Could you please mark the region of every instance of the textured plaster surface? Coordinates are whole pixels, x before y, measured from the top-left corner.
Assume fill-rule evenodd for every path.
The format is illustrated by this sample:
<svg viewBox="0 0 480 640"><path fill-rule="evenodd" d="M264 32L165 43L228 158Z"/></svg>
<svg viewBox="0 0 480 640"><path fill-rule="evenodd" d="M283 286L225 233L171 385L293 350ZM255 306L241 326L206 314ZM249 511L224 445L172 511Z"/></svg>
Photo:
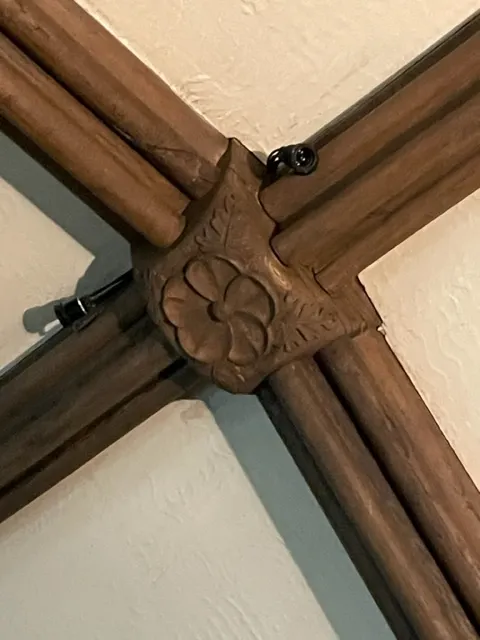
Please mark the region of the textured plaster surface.
<svg viewBox="0 0 480 640"><path fill-rule="evenodd" d="M0 636L2 640L87 639L246 640L293 639L383 640L393 638L350 562L256 401L217 393L206 398L213 414L199 401L177 403L165 409L0 527ZM261 151L310 135L476 9L479 0L371 0L367 3L354 0L180 0L81 0L84 5L222 131ZM128 265L127 245L65 189L5 138L0 136L0 369L41 339L41 329L51 321L53 300L92 288L122 272ZM475 211L467 204L463 217L469 222L457 239L451 230L444 231L442 247L452 265L462 264L454 290L458 304L447 295L448 313L437 315L444 294L441 256L430 256L430 239L424 241L421 266L433 262L427 276L442 296L412 294L419 285L411 270L402 280L400 266L376 267L365 278L379 274L377 302L388 324L405 303L404 319L422 321L415 306L431 301L429 330L440 333L428 349L446 351L454 389L447 388L446 374L437 372L442 384L438 412L448 404L457 444L473 466L475 423L473 384L468 378L476 369L473 346L465 340L478 324L478 307L468 302L469 315L459 308L478 291L478 261L462 259L463 243L474 249ZM445 372L445 360L427 350L425 337L418 338L412 347L421 354L408 370L414 378L417 359L423 362L417 382L426 385L436 367ZM452 327L462 344L462 363L453 356ZM397 277L394 298L379 294ZM454 419L468 410L469 422ZM439 317L448 321L436 328Z"/></svg>
<svg viewBox="0 0 480 640"><path fill-rule="evenodd" d="M129 268L130 261L128 245L111 229L66 188L8 138L0 132L0 370L40 340L46 328L54 329L53 302L61 298L90 291L109 281Z"/></svg>
<svg viewBox="0 0 480 640"><path fill-rule="evenodd" d="M202 401L185 401L170 406L0 526L0 639L5 640L236 640L336 640L394 640L365 586L256 400L217 392L206 396L211 412ZM40 339L38 330L53 317L51 301L79 290L89 290L128 267L127 245L61 185L5 137L0 137L0 309L0 366L5 366Z"/></svg>
<svg viewBox="0 0 480 640"><path fill-rule="evenodd" d="M207 399L218 420L201 400L183 401L170 405L0 527L0 637L4 640L134 640L336 640L393 640L393 636L255 398L231 397L216 391Z"/></svg>
<svg viewBox="0 0 480 640"><path fill-rule="evenodd" d="M269 151L277 146L309 136L432 44L478 8L478 0L157 0L136 0L133 7L131 0L78 0L89 11L155 70L194 107L227 135L238 137L253 150Z"/></svg>
<svg viewBox="0 0 480 640"><path fill-rule="evenodd" d="M387 339L437 420L443 431L476 484L480 489L480 254L478 250L480 234L480 190L385 256L363 272L361 279L382 317Z"/></svg>

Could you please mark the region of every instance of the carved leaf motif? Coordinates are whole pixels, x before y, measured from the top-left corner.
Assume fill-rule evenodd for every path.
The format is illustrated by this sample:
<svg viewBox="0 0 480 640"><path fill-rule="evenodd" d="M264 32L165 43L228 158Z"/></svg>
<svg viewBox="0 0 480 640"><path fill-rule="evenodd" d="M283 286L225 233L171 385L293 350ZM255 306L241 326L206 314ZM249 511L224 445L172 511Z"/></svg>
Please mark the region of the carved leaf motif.
<svg viewBox="0 0 480 640"><path fill-rule="evenodd" d="M287 295L285 301L288 306L291 307L290 316L284 324L284 349L288 352L300 347L306 342L318 340L335 326L336 322L335 315L327 308L323 305L319 304L302 302L290 295Z"/></svg>
<svg viewBox="0 0 480 640"><path fill-rule="evenodd" d="M201 233L196 236L196 241L199 246L206 250L210 249L214 246L219 244L223 246L227 244L229 222L234 211L235 197L229 193L213 208L212 214L209 220L206 224Z"/></svg>
<svg viewBox="0 0 480 640"><path fill-rule="evenodd" d="M223 238L230 217L232 212L231 208L231 204L233 204L233 198L232 194L229 194L224 197L223 202L223 206L218 206L214 208L212 218L211 216L210 225L211 227L218 236Z"/></svg>

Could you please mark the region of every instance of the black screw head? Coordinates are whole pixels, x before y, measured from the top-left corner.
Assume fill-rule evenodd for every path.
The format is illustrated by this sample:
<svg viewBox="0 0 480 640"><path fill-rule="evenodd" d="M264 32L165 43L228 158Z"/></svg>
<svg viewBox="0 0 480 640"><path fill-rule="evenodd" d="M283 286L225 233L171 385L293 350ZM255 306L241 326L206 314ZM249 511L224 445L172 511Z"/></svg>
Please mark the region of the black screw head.
<svg viewBox="0 0 480 640"><path fill-rule="evenodd" d="M270 154L267 161L267 172L271 175L276 175L282 167L286 168L298 175L309 175L317 168L318 162L317 152L314 147L304 144L295 144L279 148Z"/></svg>
<svg viewBox="0 0 480 640"><path fill-rule="evenodd" d="M307 175L313 172L316 168L318 164L318 159L316 151L314 148L308 145L292 145L290 148L290 161L287 163L296 174Z"/></svg>

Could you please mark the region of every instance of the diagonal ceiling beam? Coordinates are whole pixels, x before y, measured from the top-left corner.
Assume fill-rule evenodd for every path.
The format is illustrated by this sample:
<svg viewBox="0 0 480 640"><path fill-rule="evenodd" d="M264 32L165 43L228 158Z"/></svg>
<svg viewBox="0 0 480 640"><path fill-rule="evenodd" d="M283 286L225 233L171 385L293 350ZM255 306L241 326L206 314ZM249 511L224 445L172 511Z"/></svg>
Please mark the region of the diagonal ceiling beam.
<svg viewBox="0 0 480 640"><path fill-rule="evenodd" d="M197 330L197 316L181 313L182 296L211 308L206 318L225 325L238 299L248 304L248 313L240 317L240 330L232 352L237 375L248 361L252 372L265 374L257 357L271 348L273 336L277 355L288 343L277 342L283 325L294 348L315 337L319 328L328 341L334 318L324 310L348 300L356 321L342 320L344 330L351 334L366 330L358 299L323 278L324 268L395 218L395 239L407 228L398 213L410 205L476 157L478 139L466 137L462 125L469 126L475 116L478 15L416 68L429 79L425 89L415 73L407 72L349 116L341 126L333 124L322 150L336 150L331 157L336 159L322 186L315 186L313 198L320 198L320 211L327 220L324 208L350 188L369 197L357 199L348 216L340 212L341 224L328 237L317 272L317 283L308 270L283 268L267 244L274 226L258 205L258 176L245 152L242 173L233 165L229 174L232 186L220 178L218 161L225 151L225 140L184 106L177 121L173 94L120 45L79 8L64 0L0 0L0 25L10 36L68 90L65 94L89 106L86 113L127 141L159 168L186 195L200 197L214 184L213 196L191 206L195 216L182 240L189 252L169 253L171 274L162 273L162 262L136 274L150 285L150 311L161 315L159 303L166 304L162 280L170 275L169 288L183 295L170 296L167 323L170 338L180 353L198 353L206 365L231 349L227 333L210 343L210 353L203 348L205 333L192 340L185 319ZM177 397L198 380L156 333L137 297L130 320L116 321L116 314L103 316L77 336L69 335L8 376L0 389L4 466L1 473L0 513L8 514L97 451L170 398ZM430 638L434 632L428 612L433 612L444 637L475 638L458 600L470 606L469 614L475 619L475 595L468 575L464 581L450 582L438 570L442 548L448 549L448 522L436 521L434 531L424 524L419 536L409 515L418 489L439 511L448 507L451 496L448 486L426 486L416 461L408 470L408 484L396 483L397 466L383 466L380 439L370 453L359 438L365 419L356 404L365 403L383 430L392 421L392 449L411 434L396 406L386 416L373 413L377 400L371 393L352 400L339 392L344 372L329 386L310 360L279 369L267 382L274 403L282 406L309 447L310 461L325 475L350 524L356 529L389 583L393 596L420 637ZM277 252L296 225L310 224L312 212L306 208L272 211L267 198L280 189L292 190L292 178L283 178L261 194L266 209L283 227L275 240ZM329 226L317 221L307 238L295 241L281 257L286 261L323 242ZM384 187L385 166L395 169L398 157L408 179L391 183L389 193ZM362 503L345 481L349 467L357 470L365 499ZM369 503L384 526L383 533L368 528ZM385 498L392 497L393 512L382 517L376 487ZM441 140L448 132L454 139L452 158L442 153ZM294 282L293 291L302 290L302 301L285 294L277 307L278 294ZM454 518L462 519L465 507L479 514L478 491ZM456 55L457 75L437 69ZM377 218L371 211L393 202L396 208ZM452 477L463 487L464 468L452 466ZM401 400L407 402L414 390L410 384L400 386ZM333 350L327 362L332 371L341 360ZM430 207L430 217L441 214L438 197ZM391 241L383 236L370 252L381 250ZM322 448L320 438L337 453L329 459ZM407 587L410 583L422 586L420 596ZM237 293L227 301L221 298L228 288ZM410 576L398 558L409 558ZM115 54L136 72L130 76ZM455 197L467 189L464 176ZM253 222L242 225L242 216L248 212ZM367 324L376 326L376 318L369 311ZM370 189L365 187L373 172L377 177ZM336 291L328 297L318 283ZM61 86L44 73L56 92ZM417 224L410 208L409 229ZM464 548L473 557L478 557L478 549ZM399 504L398 495L408 504L405 512ZM287 321L274 316L280 307ZM23 408L17 401L20 397L29 399ZM74 49L81 64L70 60ZM96 367L86 355L95 353ZM127 310L130 304L123 300L119 308ZM161 369L169 380L158 380ZM128 87L117 79L129 77ZM436 136L435 119L442 122ZM187 350L175 341L179 335ZM304 411L315 404L319 411ZM77 41L67 33L80 33ZM249 263L242 262L248 248ZM102 81L111 93L102 92ZM196 252L207 259L195 260ZM383 372L374 368L373 378ZM299 374L291 378L292 366Z"/></svg>
<svg viewBox="0 0 480 640"><path fill-rule="evenodd" d="M286 177L266 189L260 197L270 215L280 221L284 228L273 240L275 250L284 263L310 265L319 275L320 283L332 290L345 279L355 277L362 269L480 186L480 13L476 13L467 23L419 62L380 91L381 102L375 94L361 106L362 116L359 120L357 112L346 116L344 124L333 127L334 136L328 131L318 139L319 169L308 178Z"/></svg>
<svg viewBox="0 0 480 640"><path fill-rule="evenodd" d="M335 493L311 452L300 429L286 414L280 397L273 391L271 381L267 381L259 387L257 394L261 403L290 454L333 527L347 552L397 638L414 638L414 631L379 563L374 562L367 547L367 542L352 522L341 500Z"/></svg>
<svg viewBox="0 0 480 640"><path fill-rule="evenodd" d="M275 394L273 412L271 406L272 398L259 393L267 410L276 422L275 404L278 402L291 422L291 428L305 444L322 476L342 504L346 513L355 523L360 538L379 566L387 583L397 595L406 614L419 638L449 637L475 637L475 632L466 619L463 611L426 547L419 542L416 531L401 504L357 432L352 421L312 359L305 359L289 364L269 377L268 386Z"/></svg>
<svg viewBox="0 0 480 640"><path fill-rule="evenodd" d="M332 291L346 281L360 273L371 264L426 225L453 207L480 188L480 152L475 152L472 156L461 162L449 172L436 181L430 186L402 204L399 208L391 211L387 207L383 214L383 223L370 225L368 222L351 244L347 244L341 254L317 273L317 280L327 289Z"/></svg>
<svg viewBox="0 0 480 640"><path fill-rule="evenodd" d="M0 522L45 491L165 405L194 391L200 383L198 376L164 344L145 312L145 304L131 284L127 289L108 303L96 320L79 332L64 331L4 376L0 384Z"/></svg>
<svg viewBox="0 0 480 640"><path fill-rule="evenodd" d="M182 212L189 200L157 171L16 47L7 37L0 33L0 115L16 127L84 186L114 213L157 246L169 246L183 231L184 222Z"/></svg>
<svg viewBox="0 0 480 640"><path fill-rule="evenodd" d="M0 28L14 39L50 73L140 152L170 180L192 198L203 196L217 180L217 164L226 149L227 142L223 135L179 98L160 78L92 17L72 0L0 0Z"/></svg>
<svg viewBox="0 0 480 640"><path fill-rule="evenodd" d="M363 437L376 457L398 493L408 505L417 526L431 542L432 550L452 581L471 604L473 610L480 611L480 593L478 586L480 575L480 529L479 525L480 497L477 489L469 475L465 472L453 449L449 446L429 410L412 384L381 333L370 330L352 339L348 338L340 340L320 352L317 357L322 369L338 393ZM438 496L433 504L432 496Z"/></svg>
<svg viewBox="0 0 480 640"><path fill-rule="evenodd" d="M478 68L478 35L480 14L475 14L470 19L402 69L314 135L309 141L318 151L320 170L307 177L290 176L282 178L263 191L262 201L273 217L283 224L291 217L297 217L302 210L326 199L334 186L340 188L353 173L364 173L381 153L385 153L388 143L402 138L407 128L421 125L423 120L433 116L443 104L461 93L470 86Z"/></svg>

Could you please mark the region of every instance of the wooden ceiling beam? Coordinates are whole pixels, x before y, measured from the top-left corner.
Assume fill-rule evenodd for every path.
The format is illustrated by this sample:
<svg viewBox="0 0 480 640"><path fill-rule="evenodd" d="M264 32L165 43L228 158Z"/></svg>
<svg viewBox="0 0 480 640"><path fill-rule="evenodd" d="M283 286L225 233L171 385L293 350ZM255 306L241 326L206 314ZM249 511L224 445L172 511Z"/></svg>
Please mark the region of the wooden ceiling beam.
<svg viewBox="0 0 480 640"><path fill-rule="evenodd" d="M278 426L280 411L288 427L281 432L323 507L339 527L348 526L351 545L367 550L368 563L356 555L356 562L369 574L371 568L392 598L375 595L385 613L406 635L413 628L419 638L473 638L474 599L469 591L479 559L474 535L464 531L478 515L478 492L465 482L465 470L454 464L445 439L417 396L412 409L435 443L424 473L422 453L428 439L417 441L403 410L416 393L392 354L379 351L375 367L359 346L365 338L352 337L377 324L377 318L350 286L360 264L441 212L477 185L478 131L469 131L478 115L478 14L446 41L317 139L321 165L312 178L284 178L259 194L270 218L258 204L259 166L236 141L229 145L242 161L229 165L225 139L203 122L129 52L73 2L63 0L0 0L0 27L45 70L31 63L56 95L54 102L80 107L117 147L143 161L132 146L174 184L183 204L208 192L211 196L191 205L192 221L174 251L155 254L145 270L137 263L137 282L143 285L151 314L169 337L170 347L146 317L144 303L131 288L79 334L65 334L7 375L0 386L0 446L0 518L7 516L166 403L198 385L198 378L175 353L184 353L213 379L224 366L223 385L250 373L252 384L279 367L257 391ZM35 91L16 120L6 93L1 107L65 168L75 155L57 138L53 147L35 117ZM449 480L469 495L445 517L454 497L441 476L434 478L434 460L449 467ZM302 357L341 335L351 335L318 357L332 384L328 385L314 361ZM459 552L451 547L459 542L473 559L471 571L459 578L453 563ZM420 448L401 476L400 462L393 459L404 440ZM113 190L91 189L105 203L115 208L115 190L124 188L120 171ZM325 276L327 269L345 254L346 282ZM75 176L90 188L97 186L84 161ZM295 262L293 269L278 261L269 244L274 228L273 218L281 227L273 243L282 260ZM27 88L32 66L18 84ZM345 365L357 353L353 374ZM145 187L139 178L130 197ZM32 136L30 118L42 135ZM428 524L428 502L436 512ZM117 165L111 149L104 159ZM449 152L441 149L448 133ZM337 203L349 204L348 216ZM281 367L290 357L301 360ZM393 388L395 396L379 400ZM317 272L300 268L305 262ZM465 515L468 500L473 514ZM358 256L354 250L367 242Z"/></svg>
<svg viewBox="0 0 480 640"><path fill-rule="evenodd" d="M258 397L293 460L299 469L338 537L397 638L415 638L415 633L393 590L384 575L381 565L374 560L355 524L345 510L341 500L337 496L321 471L304 439L301 429L287 416L280 400L267 380L257 390Z"/></svg>
<svg viewBox="0 0 480 640"><path fill-rule="evenodd" d="M317 280L326 290L333 291L352 278L354 278L366 268L405 240L476 191L480 186L480 150L461 162L449 172L424 190L419 192L412 198L403 203L390 214L388 207L384 212L384 219L381 224L365 225L366 231L359 234L351 244L347 244L343 252L317 273Z"/></svg>
<svg viewBox="0 0 480 640"><path fill-rule="evenodd" d="M377 460L397 493L408 509L424 539L428 540L437 561L445 571L480 627L480 493L438 426L435 420L390 348L382 334L373 329L352 338L343 338L322 350L317 356L321 368L356 425L360 434Z"/></svg>
<svg viewBox="0 0 480 640"><path fill-rule="evenodd" d="M268 186L261 194L262 201L274 219L283 224L290 218L296 218L301 211L328 198L329 193L336 184L339 190L352 173L365 171L385 149L387 144L402 137L407 127L419 126L424 119L431 117L448 101L452 100L470 86L478 66L478 34L480 11L426 52L397 72L385 82L315 134L308 141L318 151L319 169L309 176L285 176Z"/></svg>
<svg viewBox="0 0 480 640"><path fill-rule="evenodd" d="M319 273L323 285L333 290L344 279L355 277L359 271L471 192L480 187L480 41L480 11L469 21L410 68L399 75L340 122L317 138L319 169L309 177L286 176L263 191L261 200L269 214L281 223L283 229L272 241L279 258L288 264L307 265Z"/></svg>
<svg viewBox="0 0 480 640"><path fill-rule="evenodd" d="M162 342L161 337L145 313L145 304L131 284L128 289L112 300L94 321L79 332L65 330L50 343L42 347L4 376L0 384L0 520L9 516L168 403L191 392L201 384L197 375Z"/></svg>
<svg viewBox="0 0 480 640"><path fill-rule="evenodd" d="M210 190L218 177L217 164L227 147L226 138L177 96L170 87L97 21L72 0L0 0L0 28L17 42L55 78L125 140L142 154L165 176L191 198L198 198Z"/></svg>
<svg viewBox="0 0 480 640"><path fill-rule="evenodd" d="M183 230L184 220L182 213L189 200L141 157L24 54L6 37L0 33L0 115L23 133L121 219L157 246L165 247L174 242Z"/></svg>
<svg viewBox="0 0 480 640"><path fill-rule="evenodd" d="M0 489L0 522L8 518L50 489L95 457L130 431L145 421L164 407L179 399L195 397L205 383L187 366L176 367L172 365L171 370L167 369L149 384L139 389L129 398L119 398L119 403L85 428L75 432L74 436L64 441L48 456L29 466L25 473L14 482Z"/></svg>
<svg viewBox="0 0 480 640"><path fill-rule="evenodd" d="M461 606L430 553L419 537L411 521L376 462L362 440L349 416L312 358L288 364L269 377L268 384L280 405L309 451L321 475L341 504L346 514L354 524L360 538L368 552L379 566L388 585L395 594L417 637L427 640L434 638L478 638ZM270 413L270 404L267 398L264 407ZM271 414L275 423L275 411Z"/></svg>

